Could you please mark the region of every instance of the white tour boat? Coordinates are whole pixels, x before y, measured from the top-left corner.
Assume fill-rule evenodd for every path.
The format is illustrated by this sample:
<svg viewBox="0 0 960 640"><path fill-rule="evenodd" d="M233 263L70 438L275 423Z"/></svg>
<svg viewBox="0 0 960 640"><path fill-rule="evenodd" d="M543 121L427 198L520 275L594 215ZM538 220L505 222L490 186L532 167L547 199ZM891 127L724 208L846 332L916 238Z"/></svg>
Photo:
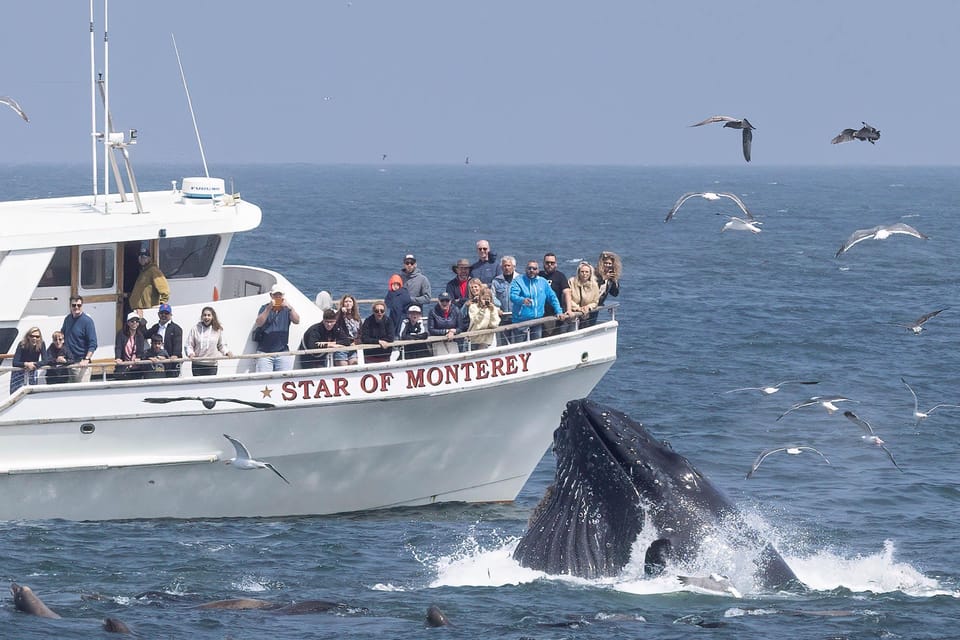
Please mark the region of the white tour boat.
<svg viewBox="0 0 960 640"><path fill-rule="evenodd" d="M256 374L253 320L277 283L302 320L291 328L290 345L299 345L304 330L322 319L322 309L278 273L257 267L223 264L233 235L259 226L261 209L226 190L222 179L184 178L163 191L139 192L128 155L136 133L115 133L104 117L105 135L95 133L94 167L103 159L103 189L100 193L0 203L0 353L8 354L0 371L0 519L47 519L96 520L163 517L184 518L325 514L452 501L479 502L513 500L546 451L567 400L587 396L616 359L617 325L612 308L602 309L594 324L537 340L448 355L367 363L351 366ZM236 357L222 359L216 376L194 377L186 360L178 378L113 380L114 337L124 321L124 295L133 285L137 252L147 246L170 282L172 303L185 336L205 305L215 307ZM39 327L46 342L61 328L71 295L83 296L85 312L94 320L99 338L90 382L28 385L8 394L11 355L29 327ZM226 433L244 444L252 457L277 471L244 469L242 464L224 464L237 454ZM144 312L150 326L157 321L157 308ZM491 420L509 406L510 421ZM118 192L110 193L108 174L113 174Z"/></svg>

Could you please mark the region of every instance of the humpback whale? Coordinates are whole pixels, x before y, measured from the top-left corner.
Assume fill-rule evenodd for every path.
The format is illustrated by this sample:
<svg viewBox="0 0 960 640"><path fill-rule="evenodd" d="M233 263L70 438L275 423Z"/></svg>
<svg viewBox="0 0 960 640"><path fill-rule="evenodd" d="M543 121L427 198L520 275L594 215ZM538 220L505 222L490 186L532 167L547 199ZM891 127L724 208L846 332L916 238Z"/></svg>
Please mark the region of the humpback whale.
<svg viewBox="0 0 960 640"><path fill-rule="evenodd" d="M569 401L555 433L553 449L556 456L556 481L547 491L531 517L529 525L513 554L520 565L551 574L567 574L587 578L616 576L630 560L631 548L644 526L653 526L657 536L644 557L647 574L660 573L668 561L685 562L697 557L702 539L722 531L737 530L735 545L757 549L754 577L762 588L775 589L802 585L777 551L741 518L735 506L685 458L664 442L660 442L627 415L585 399Z"/></svg>

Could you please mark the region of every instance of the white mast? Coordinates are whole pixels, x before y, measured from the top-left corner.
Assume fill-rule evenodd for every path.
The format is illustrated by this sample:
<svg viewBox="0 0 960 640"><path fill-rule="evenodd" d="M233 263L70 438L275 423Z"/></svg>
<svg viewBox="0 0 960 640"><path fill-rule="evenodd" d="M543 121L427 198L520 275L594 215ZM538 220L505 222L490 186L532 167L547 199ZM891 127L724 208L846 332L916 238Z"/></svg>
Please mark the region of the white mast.
<svg viewBox="0 0 960 640"><path fill-rule="evenodd" d="M108 30L108 0L104 0L104 113L104 125L103 129L104 155L104 182L105 212L109 206L110 181L109 183L109 153L108 149L110 128L109 125L109 63Z"/></svg>
<svg viewBox="0 0 960 640"><path fill-rule="evenodd" d="M89 0L89 10L90 66L91 110L91 127L92 179L94 202L96 204L98 192L97 157L96 112L95 56L94 0Z"/></svg>

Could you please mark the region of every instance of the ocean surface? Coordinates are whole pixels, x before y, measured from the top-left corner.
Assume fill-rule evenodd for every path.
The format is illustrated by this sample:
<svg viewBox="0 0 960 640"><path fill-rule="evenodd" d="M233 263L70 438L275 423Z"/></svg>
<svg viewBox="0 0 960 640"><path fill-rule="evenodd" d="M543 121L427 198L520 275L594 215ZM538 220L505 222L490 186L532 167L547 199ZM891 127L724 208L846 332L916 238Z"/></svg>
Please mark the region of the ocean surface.
<svg viewBox="0 0 960 640"><path fill-rule="evenodd" d="M777 545L808 591L766 593L737 571L738 550L717 542L709 556L650 580L635 559L616 579L588 580L538 574L515 564L510 555L555 470L549 450L513 505L450 505L323 517L88 523L53 521L0 523L0 581L27 584L64 618L50 621L18 613L7 593L0 604L2 637L95 638L104 616L120 617L143 638L692 638L955 638L960 636L960 507L960 409L941 408L916 425L913 400L901 377L916 390L922 412L941 402L960 404L960 306L957 302L960 168L726 168L398 166L239 166L212 168L264 211L262 226L234 239L228 261L277 269L310 296L322 289L367 298L381 295L406 253L413 252L437 292L458 258L475 259L474 241L486 237L495 252L527 260L555 251L567 276L575 273L577 261L610 249L623 256L619 359L590 397L629 414L687 458L730 497ZM86 167L5 166L0 171L0 198L9 199L88 192ZM286 603L317 598L346 604L333 612L286 616L267 611L213 611L194 608L203 602L240 596ZM741 215L732 202L691 198L668 224L663 220L674 201L687 191L729 191L739 195L762 224L762 234L721 230L726 214ZM902 470L849 420L814 405L781 414L809 396L841 395L857 402L840 404L870 422ZM837 259L836 251L853 230L904 221L930 236L925 241L903 235L858 244ZM704 575L719 569L728 574L742 597L692 592L679 584L677 574ZM161 189L197 169L139 167L141 189ZM744 477L761 450L789 444L815 447L827 456L772 454L749 480ZM724 392L787 380L819 381L817 385L784 385L779 393ZM427 629L424 615L431 604L441 608L455 626ZM899 326L940 308L919 336Z"/></svg>

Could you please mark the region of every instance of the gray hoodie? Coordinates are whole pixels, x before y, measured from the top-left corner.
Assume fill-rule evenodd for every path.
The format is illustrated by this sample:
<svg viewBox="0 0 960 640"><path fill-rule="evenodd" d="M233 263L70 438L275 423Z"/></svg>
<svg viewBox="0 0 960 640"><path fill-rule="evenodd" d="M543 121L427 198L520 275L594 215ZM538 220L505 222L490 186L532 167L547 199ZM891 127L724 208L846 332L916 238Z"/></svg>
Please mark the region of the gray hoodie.
<svg viewBox="0 0 960 640"><path fill-rule="evenodd" d="M431 286L429 280L420 270L416 265L412 274L408 274L405 270L401 270L400 275L404 283L404 286L410 294L412 301L422 307L431 301Z"/></svg>

